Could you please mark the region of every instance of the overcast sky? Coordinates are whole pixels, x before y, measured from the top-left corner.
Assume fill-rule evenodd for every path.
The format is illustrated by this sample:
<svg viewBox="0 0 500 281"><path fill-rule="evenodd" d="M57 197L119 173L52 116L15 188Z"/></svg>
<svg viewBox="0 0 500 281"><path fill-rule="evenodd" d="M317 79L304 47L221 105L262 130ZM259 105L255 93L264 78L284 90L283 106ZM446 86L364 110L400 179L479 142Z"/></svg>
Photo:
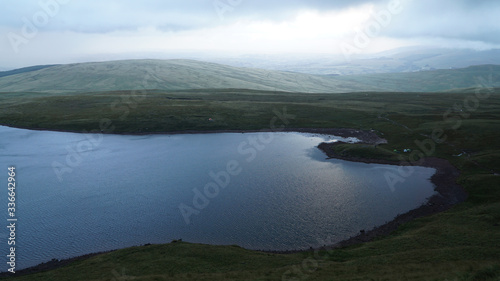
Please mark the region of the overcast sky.
<svg viewBox="0 0 500 281"><path fill-rule="evenodd" d="M201 53L229 56L244 54L340 54L347 58L352 54L377 52L404 46L422 45L484 49L500 47L500 1L494 0L331 0L140 0L3 0L0 12L0 67L20 67L32 65L133 58L161 58L189 56Z"/></svg>

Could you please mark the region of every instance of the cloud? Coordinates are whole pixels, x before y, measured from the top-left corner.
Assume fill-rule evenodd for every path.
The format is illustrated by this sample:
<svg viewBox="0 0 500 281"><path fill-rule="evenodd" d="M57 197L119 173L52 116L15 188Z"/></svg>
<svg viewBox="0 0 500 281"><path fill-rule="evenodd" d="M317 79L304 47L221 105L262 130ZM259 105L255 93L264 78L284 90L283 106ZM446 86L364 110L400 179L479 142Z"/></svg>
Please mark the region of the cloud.
<svg viewBox="0 0 500 281"><path fill-rule="evenodd" d="M392 0L194 0L187 1L171 0L109 0L105 1L93 0L80 1L72 0L42 0L38 1L12 1L3 7L0 16L0 58L6 65L69 62L78 58L119 56L125 59L129 55L148 57L154 53L168 53L185 51L231 53L339 53L341 42L352 42L358 32L374 21L373 14L384 10ZM372 52L409 45L470 46L485 48L500 46L500 23L497 19L500 12L500 3L496 0L399 0L403 8L401 13L393 16L388 26L384 26L363 52ZM8 34L22 35L26 20L31 22L48 7L52 7L51 15L46 24L38 26L36 34L18 46L19 54L14 52ZM55 1L67 2L54 9Z"/></svg>
<svg viewBox="0 0 500 281"><path fill-rule="evenodd" d="M96 0L78 1L73 0L61 6L57 14L45 28L46 31L67 31L87 33L106 33L127 30L135 30L146 27L154 27L164 31L180 31L232 24L242 21L261 21L284 22L292 20L302 11L333 12L369 4L378 9L383 9L391 0L371 0L274 0L193 0L189 1L167 0L145 0L141 1L127 0L116 0L100 1ZM387 35L405 38L419 36L458 38L462 37L474 40L484 40L498 43L500 39L498 15L500 11L500 3L495 0L443 0L439 1L425 0L412 1L400 0L405 6L404 14L396 20L386 31ZM42 0L40 1L13 1L3 7L0 19L0 26L9 27L14 29L22 27L24 18L32 19L37 11L43 10L41 3L49 4L58 0ZM221 3L229 8L223 11L224 19L219 18L220 12L214 7L214 3Z"/></svg>
<svg viewBox="0 0 500 281"><path fill-rule="evenodd" d="M479 41L488 44L500 44L500 21L497 20L500 13L500 2L496 1L483 0L477 1L455 0L442 0L438 1L426 0L406 2L405 11L401 16L396 18L392 24L386 29L386 35L399 38L434 38L473 41Z"/></svg>
<svg viewBox="0 0 500 281"><path fill-rule="evenodd" d="M167 0L145 0L141 1L125 0L110 0L106 1L88 0L86 1L71 1L67 4L62 4L57 16L53 18L46 30L69 31L92 33L103 33L126 29L132 30L144 27L155 27L165 30L181 30L228 24L244 19L275 21L282 21L294 16L300 10L320 10L318 11L341 9L371 2L367 0L344 1L300 0L277 1L251 0L193 0L189 1ZM7 26L14 28L22 25L22 17L31 19L36 12L42 10L44 6L58 0L41 0L40 2L34 1L27 2L23 1L16 1L4 7L0 19L0 25ZM219 16L222 11L224 15L224 21Z"/></svg>
<svg viewBox="0 0 500 281"><path fill-rule="evenodd" d="M57 14L45 29L49 31L71 31L89 33L104 33L128 29L133 30L147 26L166 27L170 26L174 29L199 27L207 24L216 17L212 6L211 1L180 1L168 0L164 1L154 0L137 1L127 0L95 1L97 0L79 1L72 0L65 4L60 4ZM22 23L22 18L27 18L31 20L37 11L43 11L45 6L55 2L57 0L43 0L39 2L35 1L25 2L18 1L4 7L2 12L5 16L0 17L0 25L12 27L19 27Z"/></svg>

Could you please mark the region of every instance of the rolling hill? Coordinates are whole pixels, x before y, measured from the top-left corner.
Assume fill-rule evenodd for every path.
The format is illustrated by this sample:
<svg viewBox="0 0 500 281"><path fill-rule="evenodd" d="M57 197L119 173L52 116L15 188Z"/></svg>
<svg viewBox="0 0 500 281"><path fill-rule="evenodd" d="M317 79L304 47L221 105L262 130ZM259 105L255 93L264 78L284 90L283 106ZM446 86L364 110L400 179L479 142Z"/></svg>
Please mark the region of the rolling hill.
<svg viewBox="0 0 500 281"><path fill-rule="evenodd" d="M354 75L339 76L335 77L338 81L342 81L350 83L363 83L372 87L388 89L390 91L415 92L438 92L481 87L490 87L492 88L500 86L500 66L496 65L483 65L479 66L471 66L466 68L445 70L436 70L412 72Z"/></svg>
<svg viewBox="0 0 500 281"><path fill-rule="evenodd" d="M4 77L12 75L34 71L49 67L54 66L56 65L40 65L38 66L34 66L16 69L12 70L4 71L0 71L0 77Z"/></svg>
<svg viewBox="0 0 500 281"><path fill-rule="evenodd" d="M435 70L400 73L387 73L335 76L329 75L319 75L229 66L213 63L190 60L126 60L120 61L101 62L33 67L9 71L3 77L0 71L0 92L29 92L62 93L94 92L128 90L163 90L167 91L209 89L245 89L249 90L315 93L376 92L438 92L479 87L500 87L500 66L496 65L473 66L461 69Z"/></svg>
<svg viewBox="0 0 500 281"><path fill-rule="evenodd" d="M0 78L0 92L83 92L150 89L171 90L230 88L240 88L256 90L298 92L338 92L372 90L370 91L384 90L356 83L335 80L328 77L314 75L246 68L240 68L211 63L188 60L128 60L107 62L74 64L54 66Z"/></svg>

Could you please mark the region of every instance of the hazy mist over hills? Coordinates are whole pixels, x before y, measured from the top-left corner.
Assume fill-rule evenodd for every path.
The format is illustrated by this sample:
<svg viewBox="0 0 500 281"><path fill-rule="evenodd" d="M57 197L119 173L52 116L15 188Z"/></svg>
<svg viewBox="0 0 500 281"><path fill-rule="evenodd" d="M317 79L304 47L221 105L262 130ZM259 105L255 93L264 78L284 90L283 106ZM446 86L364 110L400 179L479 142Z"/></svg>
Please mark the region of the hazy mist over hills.
<svg viewBox="0 0 500 281"><path fill-rule="evenodd" d="M496 64L500 64L500 49L485 50L461 49L431 48L421 47L408 47L367 55L355 55L351 61L347 61L344 56L324 55L306 55L300 56L284 55L280 56L276 55L272 56L252 55L230 58L208 59L211 61L235 66L250 67L306 73L313 74L332 74L345 75L379 73L392 73L421 71L439 69L462 68L475 65Z"/></svg>

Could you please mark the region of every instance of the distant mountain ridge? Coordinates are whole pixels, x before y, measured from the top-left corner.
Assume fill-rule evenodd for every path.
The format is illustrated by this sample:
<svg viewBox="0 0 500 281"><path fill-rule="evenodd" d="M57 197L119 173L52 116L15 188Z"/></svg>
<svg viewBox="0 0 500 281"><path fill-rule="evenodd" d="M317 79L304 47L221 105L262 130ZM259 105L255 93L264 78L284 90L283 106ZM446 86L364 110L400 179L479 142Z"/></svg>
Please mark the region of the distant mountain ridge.
<svg viewBox="0 0 500 281"><path fill-rule="evenodd" d="M412 92L435 92L478 87L478 79L490 83L492 87L500 87L500 66L496 65L475 66L461 69L425 71L402 73L391 73L337 76L329 75L319 75L228 66L215 63L187 60L125 60L116 61L30 67L16 70L8 71L8 75L0 76L0 92L30 92L69 93L151 89L168 91L206 89L224 89L235 88L255 90L314 93L334 93L371 91Z"/></svg>
<svg viewBox="0 0 500 281"><path fill-rule="evenodd" d="M411 72L432 70L464 68L477 65L490 65L488 64L500 65L500 49L482 50L460 49L431 48L423 46L412 46L399 48L373 54L365 54L353 55L349 62L343 55L307 55L301 56L279 55L265 56L267 55L251 55L229 58L222 58L211 60L213 62L237 66L296 72L312 74L329 75L327 74L348 75L368 74L381 73L392 73Z"/></svg>
<svg viewBox="0 0 500 281"><path fill-rule="evenodd" d="M445 70L434 70L413 72L354 75L336 76L335 79L352 83L361 82L375 87L379 87L389 89L393 91L412 92L436 92L451 91L459 89L468 89L481 87L482 88L489 87L493 88L500 87L500 65L481 65L477 66L471 66L464 68Z"/></svg>

